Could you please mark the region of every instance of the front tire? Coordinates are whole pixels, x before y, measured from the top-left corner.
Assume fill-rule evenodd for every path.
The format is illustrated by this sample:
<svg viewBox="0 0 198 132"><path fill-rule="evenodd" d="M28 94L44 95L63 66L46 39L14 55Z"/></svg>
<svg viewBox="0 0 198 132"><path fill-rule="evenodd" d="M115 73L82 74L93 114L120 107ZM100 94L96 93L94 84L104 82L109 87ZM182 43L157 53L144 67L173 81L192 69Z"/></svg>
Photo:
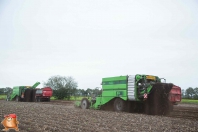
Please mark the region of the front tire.
<svg viewBox="0 0 198 132"><path fill-rule="evenodd" d="M81 108L84 109L88 109L90 107L90 103L88 99L87 98L83 98L81 101Z"/></svg>
<svg viewBox="0 0 198 132"><path fill-rule="evenodd" d="M37 102L41 102L41 98L39 96L37 99Z"/></svg>
<svg viewBox="0 0 198 132"><path fill-rule="evenodd" d="M18 96L17 95L15 101L18 102L20 101L20 97Z"/></svg>
<svg viewBox="0 0 198 132"><path fill-rule="evenodd" d="M120 98L116 98L114 101L114 111L119 112L121 112L125 110L125 101Z"/></svg>
<svg viewBox="0 0 198 132"><path fill-rule="evenodd" d="M10 98L7 94L6 99L6 101L9 101L9 97Z"/></svg>

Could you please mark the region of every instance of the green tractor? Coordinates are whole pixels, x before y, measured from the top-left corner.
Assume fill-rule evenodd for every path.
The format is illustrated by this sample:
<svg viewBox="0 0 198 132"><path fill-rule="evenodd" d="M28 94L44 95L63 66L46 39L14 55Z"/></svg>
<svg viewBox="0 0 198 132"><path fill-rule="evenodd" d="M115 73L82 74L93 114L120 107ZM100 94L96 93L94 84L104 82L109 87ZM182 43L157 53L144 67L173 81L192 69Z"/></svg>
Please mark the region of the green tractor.
<svg viewBox="0 0 198 132"><path fill-rule="evenodd" d="M135 75L131 75L121 76L102 78L102 94L98 95L97 97L85 98L84 98L80 101L75 102L75 106L80 107L83 109L90 109L88 108L94 109L111 110L119 112L125 111L126 112L137 112L156 115L163 115L167 114L172 110L173 106L173 102L180 102L181 100L181 88L171 83L167 83L165 82L166 80L157 76L149 75L143 75L137 74ZM173 87L174 87L174 91L180 91L180 93L174 94L176 93L171 93ZM170 96L172 97L170 100ZM164 80L164 82L161 81Z"/></svg>
<svg viewBox="0 0 198 132"><path fill-rule="evenodd" d="M6 100L8 101L13 100L18 101L16 102L22 101L27 102L31 102L35 101L35 96L36 88L40 83L41 82L37 82L32 86L14 86L12 92L13 93L8 93L7 96Z"/></svg>

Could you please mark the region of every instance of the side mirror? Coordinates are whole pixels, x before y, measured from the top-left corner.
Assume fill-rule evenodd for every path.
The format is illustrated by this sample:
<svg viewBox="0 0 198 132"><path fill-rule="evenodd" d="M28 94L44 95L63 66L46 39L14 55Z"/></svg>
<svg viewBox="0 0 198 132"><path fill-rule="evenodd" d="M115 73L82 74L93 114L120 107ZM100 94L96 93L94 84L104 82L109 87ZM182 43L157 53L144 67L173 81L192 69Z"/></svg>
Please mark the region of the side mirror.
<svg viewBox="0 0 198 132"><path fill-rule="evenodd" d="M166 83L166 79L164 78L160 78L161 82L163 79L165 84Z"/></svg>

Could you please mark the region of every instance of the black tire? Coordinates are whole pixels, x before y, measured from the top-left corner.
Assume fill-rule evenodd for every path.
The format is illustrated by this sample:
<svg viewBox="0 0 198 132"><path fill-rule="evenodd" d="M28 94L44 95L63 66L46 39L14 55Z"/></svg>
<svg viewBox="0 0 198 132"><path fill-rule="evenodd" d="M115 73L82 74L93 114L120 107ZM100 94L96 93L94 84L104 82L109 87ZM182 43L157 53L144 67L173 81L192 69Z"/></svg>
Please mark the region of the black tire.
<svg viewBox="0 0 198 132"><path fill-rule="evenodd" d="M26 102L30 102L31 100L31 89L26 89L24 93L24 101Z"/></svg>
<svg viewBox="0 0 198 132"><path fill-rule="evenodd" d="M20 97L18 96L16 96L15 101L18 102L20 101Z"/></svg>
<svg viewBox="0 0 198 132"><path fill-rule="evenodd" d="M113 107L114 105L114 111L119 112L121 112L125 110L125 101L120 98L116 98L114 101Z"/></svg>
<svg viewBox="0 0 198 132"><path fill-rule="evenodd" d="M10 98L7 94L6 99L6 101L9 101L9 97Z"/></svg>
<svg viewBox="0 0 198 132"><path fill-rule="evenodd" d="M37 99L35 95L34 102L37 102Z"/></svg>
<svg viewBox="0 0 198 132"><path fill-rule="evenodd" d="M29 101L34 102L35 102L35 95L36 91L37 90L33 89L31 91L31 100Z"/></svg>
<svg viewBox="0 0 198 132"><path fill-rule="evenodd" d="M41 98L39 96L37 99L37 102L41 102Z"/></svg>
<svg viewBox="0 0 198 132"><path fill-rule="evenodd" d="M81 108L84 109L88 109L90 107L90 103L88 99L87 98L83 98L81 101Z"/></svg>

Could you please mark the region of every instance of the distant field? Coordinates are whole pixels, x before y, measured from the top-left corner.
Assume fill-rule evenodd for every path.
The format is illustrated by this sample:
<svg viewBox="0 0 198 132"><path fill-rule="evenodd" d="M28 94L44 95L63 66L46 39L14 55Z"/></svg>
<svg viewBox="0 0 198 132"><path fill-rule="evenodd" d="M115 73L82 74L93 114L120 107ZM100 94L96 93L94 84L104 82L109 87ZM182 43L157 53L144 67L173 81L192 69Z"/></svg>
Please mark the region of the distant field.
<svg viewBox="0 0 198 132"><path fill-rule="evenodd" d="M2 100L6 99L6 95L0 95L0 100Z"/></svg>
<svg viewBox="0 0 198 132"><path fill-rule="evenodd" d="M181 103L195 104L198 104L198 100L188 99L182 99ZM76 97L76 99L73 95L70 99L72 101L78 100L76 101L83 100L81 99L85 97ZM6 95L0 95L0 100L5 100L6 99ZM55 98L53 97L51 97L51 100L55 100ZM63 99L66 100L68 99Z"/></svg>
<svg viewBox="0 0 198 132"><path fill-rule="evenodd" d="M198 104L198 100L188 99L182 99L181 103L187 103L194 104Z"/></svg>
<svg viewBox="0 0 198 132"><path fill-rule="evenodd" d="M76 98L73 96L71 96L70 101L77 101L75 100L79 101L77 100L83 100L81 99L85 97L76 97ZM49 99L54 100L55 100L55 98L53 96ZM63 100L68 100L66 99L65 99Z"/></svg>
<svg viewBox="0 0 198 132"><path fill-rule="evenodd" d="M73 96L71 96L70 100L72 101L79 100L83 100L81 99L85 97L76 97L76 98ZM6 95L0 95L0 100L5 100L6 99ZM52 95L51 100L55 100L55 99ZM68 99L63 99L66 100Z"/></svg>

